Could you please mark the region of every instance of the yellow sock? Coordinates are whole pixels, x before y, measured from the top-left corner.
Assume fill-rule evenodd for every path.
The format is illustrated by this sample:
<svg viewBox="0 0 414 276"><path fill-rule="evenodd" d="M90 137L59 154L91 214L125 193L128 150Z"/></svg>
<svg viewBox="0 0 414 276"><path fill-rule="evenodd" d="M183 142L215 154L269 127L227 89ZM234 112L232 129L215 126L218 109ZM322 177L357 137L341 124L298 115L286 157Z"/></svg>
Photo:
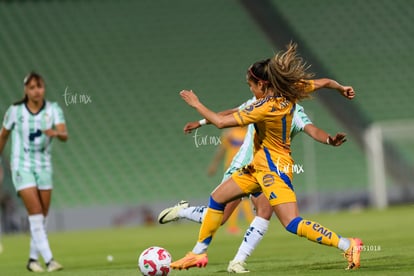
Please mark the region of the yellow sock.
<svg viewBox="0 0 414 276"><path fill-rule="evenodd" d="M200 242L208 245L211 241L215 233L219 228L221 224L223 217L223 211L207 208L207 210L200 229L199 233L198 242Z"/></svg>
<svg viewBox="0 0 414 276"><path fill-rule="evenodd" d="M334 232L327 228L315 222L308 220L304 219L299 222L297 230L297 235L302 236L300 237L305 237L309 240L322 244L330 246L338 247L339 240L339 236Z"/></svg>

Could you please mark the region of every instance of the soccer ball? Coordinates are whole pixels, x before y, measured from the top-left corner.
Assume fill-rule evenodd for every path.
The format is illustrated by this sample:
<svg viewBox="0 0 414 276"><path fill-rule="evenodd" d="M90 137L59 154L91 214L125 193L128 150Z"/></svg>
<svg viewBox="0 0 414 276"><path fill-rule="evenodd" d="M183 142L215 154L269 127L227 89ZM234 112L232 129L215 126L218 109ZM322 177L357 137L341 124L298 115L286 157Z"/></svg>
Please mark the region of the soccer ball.
<svg viewBox="0 0 414 276"><path fill-rule="evenodd" d="M167 276L170 271L170 265L172 258L169 252L165 249L161 247L156 246L152 246L144 250L141 254L138 259L138 265L139 269L144 276Z"/></svg>

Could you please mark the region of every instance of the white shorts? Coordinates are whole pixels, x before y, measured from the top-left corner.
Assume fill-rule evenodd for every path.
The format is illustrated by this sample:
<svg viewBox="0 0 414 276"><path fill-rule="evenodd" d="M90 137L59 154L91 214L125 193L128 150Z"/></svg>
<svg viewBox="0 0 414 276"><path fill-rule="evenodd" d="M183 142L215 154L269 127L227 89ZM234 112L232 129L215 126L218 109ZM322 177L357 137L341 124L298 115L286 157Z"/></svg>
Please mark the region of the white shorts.
<svg viewBox="0 0 414 276"><path fill-rule="evenodd" d="M24 189L31 187L36 187L40 190L49 190L53 188L52 177L52 171L45 170L40 172L36 172L23 170L12 170L12 177L14 186L17 192Z"/></svg>

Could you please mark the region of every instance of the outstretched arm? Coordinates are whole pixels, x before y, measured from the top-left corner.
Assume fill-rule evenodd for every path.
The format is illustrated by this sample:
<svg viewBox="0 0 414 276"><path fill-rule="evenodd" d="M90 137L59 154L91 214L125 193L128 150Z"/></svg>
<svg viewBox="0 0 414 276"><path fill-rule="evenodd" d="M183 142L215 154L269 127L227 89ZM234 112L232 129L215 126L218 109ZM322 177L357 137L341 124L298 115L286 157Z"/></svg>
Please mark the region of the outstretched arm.
<svg viewBox="0 0 414 276"><path fill-rule="evenodd" d="M197 110L203 117L214 125L218 128L225 128L229 127L238 126L236 119L234 118L232 114L223 115L218 113L216 113L210 110L201 103L195 93L191 90L181 90L180 95L185 102L189 105Z"/></svg>
<svg viewBox="0 0 414 276"><path fill-rule="evenodd" d="M311 137L317 141L321 143L330 145L335 146L339 146L346 142L346 134L344 133L338 133L333 137L331 137L328 133L312 124L307 124L304 128L305 133L306 133Z"/></svg>
<svg viewBox="0 0 414 276"><path fill-rule="evenodd" d="M207 120L203 119L204 120L188 122L184 127L184 133L191 133L193 129L194 130L200 127L205 124L209 124L211 123ZM237 108L232 108L234 109L230 109L223 111L219 112L218 114L222 115L226 115L231 114L237 111L239 109Z"/></svg>
<svg viewBox="0 0 414 276"><path fill-rule="evenodd" d="M314 82L315 90L317 90L323 88L328 88L337 90L340 94L349 99L353 99L355 97L355 93L353 87L349 86L344 86L340 84L336 81L328 78L322 78L320 79L315 79Z"/></svg>

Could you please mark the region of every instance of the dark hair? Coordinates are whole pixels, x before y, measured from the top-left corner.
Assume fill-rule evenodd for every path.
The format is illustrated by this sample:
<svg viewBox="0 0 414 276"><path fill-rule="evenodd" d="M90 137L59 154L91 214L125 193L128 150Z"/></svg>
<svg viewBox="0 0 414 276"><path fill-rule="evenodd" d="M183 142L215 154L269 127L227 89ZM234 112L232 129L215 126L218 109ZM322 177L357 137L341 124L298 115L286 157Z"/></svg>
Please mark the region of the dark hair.
<svg viewBox="0 0 414 276"><path fill-rule="evenodd" d="M264 82L265 84L270 82L269 81L268 74L266 69L268 64L270 61L270 59L266 59L259 61L250 66L248 70L248 78L255 83L257 83L260 81Z"/></svg>
<svg viewBox="0 0 414 276"><path fill-rule="evenodd" d="M24 86L26 86L33 80L35 80L37 82L38 86L39 84L44 82L43 77L39 74L33 71L26 75L23 81ZM26 94L25 95L22 99L21 99L12 104L15 105L17 105L25 103L28 101L28 98Z"/></svg>

